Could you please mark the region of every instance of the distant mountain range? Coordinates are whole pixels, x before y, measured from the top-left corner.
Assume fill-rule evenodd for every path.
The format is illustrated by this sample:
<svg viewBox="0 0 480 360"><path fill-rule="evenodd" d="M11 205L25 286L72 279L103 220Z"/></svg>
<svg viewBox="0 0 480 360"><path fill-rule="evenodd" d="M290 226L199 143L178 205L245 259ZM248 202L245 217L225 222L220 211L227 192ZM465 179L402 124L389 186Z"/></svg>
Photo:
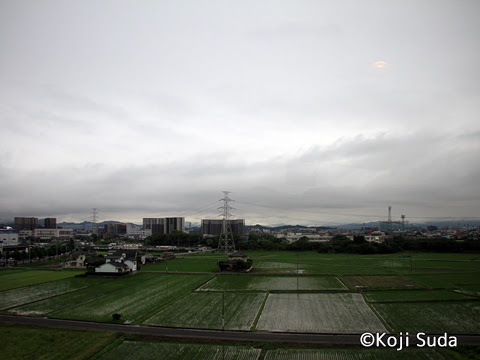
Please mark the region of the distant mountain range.
<svg viewBox="0 0 480 360"><path fill-rule="evenodd" d="M282 224L271 226L267 226L259 224L253 225L247 225L248 228L252 228L269 229L274 231L302 229L325 229L325 230L338 228L345 229L356 229L364 227L371 228L379 227L381 222L375 221L377 222L359 223L354 223L342 224L327 226L314 226L294 225ZM480 220L472 220L464 219L466 220L448 221L432 221L421 223L408 223L411 225L425 227L429 225L437 226L439 229L445 226L452 227L473 227L480 226ZM76 230L91 230L92 223L88 221L85 221L80 223L66 222L59 223L58 226ZM97 226L102 227L107 224L111 223L122 222L118 221L110 220L97 223ZM199 228L201 224L197 223L191 223L191 228ZM133 223L126 223L132 225L141 226L141 225Z"/></svg>

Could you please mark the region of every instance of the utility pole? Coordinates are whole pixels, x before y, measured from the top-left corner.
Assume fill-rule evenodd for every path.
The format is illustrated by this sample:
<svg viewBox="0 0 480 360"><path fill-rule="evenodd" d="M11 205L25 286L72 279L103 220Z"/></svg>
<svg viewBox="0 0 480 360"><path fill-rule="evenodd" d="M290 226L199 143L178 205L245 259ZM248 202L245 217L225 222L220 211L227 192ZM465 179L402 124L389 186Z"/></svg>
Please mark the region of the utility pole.
<svg viewBox="0 0 480 360"><path fill-rule="evenodd" d="M222 221L222 231L219 238L218 252L224 251L225 255L228 255L229 252L235 252L235 246L234 242L233 235L230 225L228 223L229 218L233 216L230 212L234 208L229 205L229 202L234 201L228 197L229 191L223 191L225 197L219 200L224 202L223 206L218 208L223 210L223 213L219 215L223 216Z"/></svg>
<svg viewBox="0 0 480 360"><path fill-rule="evenodd" d="M222 330L224 330L225 320L225 292L223 292L222 310Z"/></svg>

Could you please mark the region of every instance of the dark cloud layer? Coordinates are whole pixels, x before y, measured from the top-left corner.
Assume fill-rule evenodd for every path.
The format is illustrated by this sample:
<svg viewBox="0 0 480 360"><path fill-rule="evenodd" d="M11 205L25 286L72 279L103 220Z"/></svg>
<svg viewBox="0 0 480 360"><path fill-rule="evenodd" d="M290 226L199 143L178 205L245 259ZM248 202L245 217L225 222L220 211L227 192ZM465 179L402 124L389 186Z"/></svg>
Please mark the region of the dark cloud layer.
<svg viewBox="0 0 480 360"><path fill-rule="evenodd" d="M143 216L185 215L188 221L217 216L221 190L230 190L236 202L236 215L247 219L247 223L285 223L318 224L378 220L392 204L396 218L403 214L413 219L477 217L480 212L479 201L480 85L479 5L478 1L397 1L386 3L382 1L299 1L186 2L74 1L64 2L6 0L0 6L0 124L2 131L0 146L0 222L18 216L56 216L61 220L86 220L92 207L100 209L103 218L139 222Z"/></svg>

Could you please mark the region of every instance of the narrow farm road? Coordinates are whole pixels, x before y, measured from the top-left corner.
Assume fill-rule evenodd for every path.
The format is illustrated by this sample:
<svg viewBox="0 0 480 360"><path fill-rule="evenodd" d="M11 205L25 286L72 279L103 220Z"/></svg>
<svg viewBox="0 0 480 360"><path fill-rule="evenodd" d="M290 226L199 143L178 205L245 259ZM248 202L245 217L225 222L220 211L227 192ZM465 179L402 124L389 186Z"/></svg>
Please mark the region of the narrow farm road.
<svg viewBox="0 0 480 360"><path fill-rule="evenodd" d="M139 325L132 325L90 322L70 320L28 317L24 316L0 315L0 321L28 325L65 328L73 329L94 330L159 337L199 340L212 341L234 341L257 342L287 343L294 344L323 344L346 345L360 345L360 338L361 334L322 334L300 333L260 332L208 330L202 329L170 328ZM456 335L459 344L480 344L480 335ZM412 336L409 337L412 339L411 344L416 344Z"/></svg>

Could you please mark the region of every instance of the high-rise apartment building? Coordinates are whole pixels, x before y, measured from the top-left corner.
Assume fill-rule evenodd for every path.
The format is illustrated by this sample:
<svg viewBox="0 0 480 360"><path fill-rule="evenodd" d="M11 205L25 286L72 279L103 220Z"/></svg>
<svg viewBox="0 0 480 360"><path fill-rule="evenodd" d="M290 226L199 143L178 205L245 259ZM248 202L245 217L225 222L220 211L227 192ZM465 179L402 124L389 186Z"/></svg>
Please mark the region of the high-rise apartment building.
<svg viewBox="0 0 480 360"><path fill-rule="evenodd" d="M14 220L14 229L17 230L32 230L32 231L36 228L38 228L38 218L32 217L15 217Z"/></svg>
<svg viewBox="0 0 480 360"><path fill-rule="evenodd" d="M143 222L144 230L152 230L152 234L169 234L173 231L185 231L185 217L168 217L166 218L143 218Z"/></svg>
<svg viewBox="0 0 480 360"><path fill-rule="evenodd" d="M123 223L109 223L104 225L105 232L109 234L119 234L117 235L126 234L127 232L127 225Z"/></svg>
<svg viewBox="0 0 480 360"><path fill-rule="evenodd" d="M165 232L165 219L163 218L143 218L143 229L146 230L151 230L153 235L154 234L164 234Z"/></svg>
<svg viewBox="0 0 480 360"><path fill-rule="evenodd" d="M183 217L168 217L166 218L165 219L165 233L169 234L173 231L180 231L185 232L185 218Z"/></svg>
<svg viewBox="0 0 480 360"><path fill-rule="evenodd" d="M223 219L202 219L202 235L209 235L218 236L222 233L223 223ZM245 234L245 219L232 219L226 221L227 229L231 231L234 234L240 235L240 236Z"/></svg>
<svg viewBox="0 0 480 360"><path fill-rule="evenodd" d="M49 229L56 229L57 227L56 218L45 218L44 221L44 228Z"/></svg>

